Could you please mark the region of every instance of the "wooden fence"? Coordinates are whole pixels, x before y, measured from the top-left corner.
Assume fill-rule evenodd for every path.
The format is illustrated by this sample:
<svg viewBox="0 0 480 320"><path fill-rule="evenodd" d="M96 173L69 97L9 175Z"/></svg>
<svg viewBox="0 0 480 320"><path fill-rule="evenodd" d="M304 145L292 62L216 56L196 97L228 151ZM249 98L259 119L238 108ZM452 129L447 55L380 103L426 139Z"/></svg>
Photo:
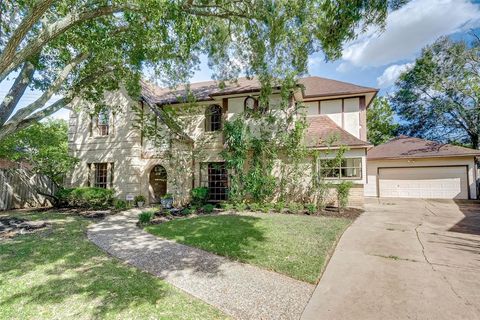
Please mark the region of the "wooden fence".
<svg viewBox="0 0 480 320"><path fill-rule="evenodd" d="M47 198L39 193L52 194L57 190L55 184L47 177L32 172L26 169L0 169L0 210L5 210L23 208L27 208L48 206L52 204Z"/></svg>

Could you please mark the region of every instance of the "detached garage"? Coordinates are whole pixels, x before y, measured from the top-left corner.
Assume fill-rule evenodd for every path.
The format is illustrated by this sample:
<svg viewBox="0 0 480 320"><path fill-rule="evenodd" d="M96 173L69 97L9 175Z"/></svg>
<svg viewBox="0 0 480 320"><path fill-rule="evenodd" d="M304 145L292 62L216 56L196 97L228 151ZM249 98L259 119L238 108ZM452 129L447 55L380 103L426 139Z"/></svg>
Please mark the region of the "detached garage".
<svg viewBox="0 0 480 320"><path fill-rule="evenodd" d="M476 157L480 156L480 150L477 150L415 138L401 136L386 143L370 149L367 154L367 182L365 186L365 196L384 197L425 198L444 199L477 199Z"/></svg>

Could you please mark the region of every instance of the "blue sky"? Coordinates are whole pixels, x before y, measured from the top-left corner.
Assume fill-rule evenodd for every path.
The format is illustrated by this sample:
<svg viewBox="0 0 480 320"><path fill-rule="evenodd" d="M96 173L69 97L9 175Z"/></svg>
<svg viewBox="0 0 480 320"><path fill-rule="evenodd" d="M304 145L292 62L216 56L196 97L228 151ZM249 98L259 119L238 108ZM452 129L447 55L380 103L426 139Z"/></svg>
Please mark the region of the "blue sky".
<svg viewBox="0 0 480 320"><path fill-rule="evenodd" d="M355 41L345 44L341 59L333 62L325 62L321 53L313 54L309 60L309 74L353 83L366 86L381 88L381 94L388 94L392 89L392 85L400 73L411 65L419 54L422 47L432 43L439 37L445 35L457 39L468 38L468 33L473 30L480 34L480 0L413 0L401 8L389 14L384 32L372 29L361 35ZM212 74L204 60L192 79L192 82L210 80ZM27 92L18 107L24 106L38 98L39 92ZM11 82L4 81L0 86L0 99L4 96L8 90ZM53 116L64 119L68 117L68 110L61 110Z"/></svg>

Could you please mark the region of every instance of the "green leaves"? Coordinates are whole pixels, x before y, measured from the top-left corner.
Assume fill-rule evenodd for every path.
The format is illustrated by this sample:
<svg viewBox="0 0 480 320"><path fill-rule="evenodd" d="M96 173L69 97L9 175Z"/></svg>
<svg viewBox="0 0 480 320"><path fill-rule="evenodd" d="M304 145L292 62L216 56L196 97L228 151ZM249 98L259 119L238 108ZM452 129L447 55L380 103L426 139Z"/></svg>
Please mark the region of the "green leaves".
<svg viewBox="0 0 480 320"><path fill-rule="evenodd" d="M381 144L387 141L396 136L397 131L399 126L395 121L394 116L394 112L387 98L385 97L377 97L367 111L368 140L375 145Z"/></svg>
<svg viewBox="0 0 480 320"><path fill-rule="evenodd" d="M479 89L480 77L480 44L477 39L471 44L461 41L456 42L446 38L440 38L433 44L424 48L422 54L416 61L414 67L402 75L397 82L397 90L392 100L395 110L405 124L401 128L402 133L447 142L452 142L469 145L474 148L479 148L480 124L480 93Z"/></svg>
<svg viewBox="0 0 480 320"><path fill-rule="evenodd" d="M65 174L70 171L77 160L68 154L68 126L65 120L50 120L45 123L37 123L7 138L0 143L0 158L8 159L14 161L26 161L33 165L33 170L49 177L58 184L62 183Z"/></svg>

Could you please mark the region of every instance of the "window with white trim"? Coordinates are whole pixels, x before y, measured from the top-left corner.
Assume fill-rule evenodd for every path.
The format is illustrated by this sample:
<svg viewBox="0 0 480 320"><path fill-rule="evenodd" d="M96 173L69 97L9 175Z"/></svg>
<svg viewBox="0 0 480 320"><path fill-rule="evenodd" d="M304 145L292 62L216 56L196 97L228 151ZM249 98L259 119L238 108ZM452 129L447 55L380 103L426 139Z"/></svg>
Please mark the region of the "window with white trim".
<svg viewBox="0 0 480 320"><path fill-rule="evenodd" d="M345 158L340 161L333 159L320 159L319 164L320 176L327 179L362 179L362 158Z"/></svg>

